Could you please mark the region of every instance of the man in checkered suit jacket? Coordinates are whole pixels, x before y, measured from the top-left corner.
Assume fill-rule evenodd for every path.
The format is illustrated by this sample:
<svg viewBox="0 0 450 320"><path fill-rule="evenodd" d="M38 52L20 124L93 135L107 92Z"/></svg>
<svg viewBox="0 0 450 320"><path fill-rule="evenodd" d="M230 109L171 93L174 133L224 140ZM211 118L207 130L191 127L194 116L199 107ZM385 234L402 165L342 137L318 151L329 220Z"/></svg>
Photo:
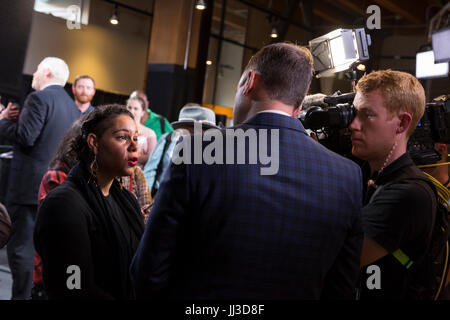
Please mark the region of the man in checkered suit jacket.
<svg viewBox="0 0 450 320"><path fill-rule="evenodd" d="M248 142L245 148L235 146L229 160L244 149L256 151L260 157L256 164L251 164L251 155L246 153L245 164L225 160L228 151L224 142L223 150L216 150L216 157L223 153L223 164L203 164L172 163L162 182L143 237L130 269L138 298L231 299L352 299L358 278L362 237L360 221L362 197L361 171L356 164L326 149L309 137L300 122L293 116L301 105L312 78L312 57L308 50L291 44L279 43L264 47L251 59L242 76L236 93L234 113L235 129L258 132L255 149ZM261 158L261 151L266 145L274 163L269 166ZM267 132L267 144L260 136ZM194 145L196 136L187 139ZM226 138L226 130L221 130L221 136Z"/></svg>

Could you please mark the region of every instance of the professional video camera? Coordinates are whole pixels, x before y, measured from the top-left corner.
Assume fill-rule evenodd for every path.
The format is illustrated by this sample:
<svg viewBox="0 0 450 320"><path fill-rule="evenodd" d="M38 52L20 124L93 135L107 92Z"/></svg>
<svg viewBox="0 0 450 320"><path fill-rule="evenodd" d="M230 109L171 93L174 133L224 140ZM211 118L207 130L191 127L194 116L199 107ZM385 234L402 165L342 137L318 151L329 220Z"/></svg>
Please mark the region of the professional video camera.
<svg viewBox="0 0 450 320"><path fill-rule="evenodd" d="M345 156L349 156L352 148L350 136L351 134L348 127L356 115L356 111L352 104L354 99L355 93L350 93L342 94L338 92L330 96L320 94L312 95L306 97L303 103L303 111L298 116L305 129L309 129L315 133L320 143L329 149L337 153Z"/></svg>
<svg viewBox="0 0 450 320"><path fill-rule="evenodd" d="M426 104L425 112L422 118L419 122L415 130L411 136L408 143L408 150L412 158L416 165L432 164L440 160L440 154L434 149L434 143L441 143L450 144L450 95L437 97L431 102Z"/></svg>
<svg viewBox="0 0 450 320"><path fill-rule="evenodd" d="M355 93L340 94L339 92L330 96L326 96L322 94L307 96L303 104L303 111L299 114L299 118L305 128L309 129L315 133L320 143L335 152L345 156L350 156L352 146L348 127L357 113L352 105ZM366 34L364 28L359 28L355 29L336 29L324 35L309 41L309 47L314 60L315 77L319 78L339 72L346 72L345 76L350 80L357 82L362 75L366 67L360 63L369 59L369 47L371 43L370 35Z"/></svg>
<svg viewBox="0 0 450 320"><path fill-rule="evenodd" d="M356 115L356 110L352 105L355 93L351 93L341 94L338 92L330 96L319 94L307 96L303 104L303 110L298 116L305 129L309 129L316 134L320 143L331 150L346 157L350 157L352 147L350 138L351 134L348 127ZM440 155L434 148L434 143L443 143L450 144L450 95L445 96L441 96L426 104L425 111L415 130L409 139L407 149L416 165L432 164L440 160Z"/></svg>

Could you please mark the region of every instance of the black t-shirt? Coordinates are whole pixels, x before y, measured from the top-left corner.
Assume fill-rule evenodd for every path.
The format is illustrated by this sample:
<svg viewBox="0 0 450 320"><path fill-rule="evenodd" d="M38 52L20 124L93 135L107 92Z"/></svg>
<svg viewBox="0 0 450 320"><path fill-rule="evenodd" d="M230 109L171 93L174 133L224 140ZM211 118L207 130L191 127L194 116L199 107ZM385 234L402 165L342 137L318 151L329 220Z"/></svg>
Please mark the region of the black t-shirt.
<svg viewBox="0 0 450 320"><path fill-rule="evenodd" d="M362 221L364 233L375 241L390 253L362 269L361 286L361 299L406 299L406 290L408 285L407 270L391 253L400 248L411 260L416 261L425 253L431 229L433 206L433 202L428 191L426 183L416 183L411 181L406 183L394 183L384 187L380 191L375 193L375 187L369 187L366 193L362 216ZM375 179L375 186L381 186L393 181L414 165L407 152L391 164ZM374 273L366 270L371 265L376 265L380 268L381 282L381 289L369 289L367 285L368 278Z"/></svg>

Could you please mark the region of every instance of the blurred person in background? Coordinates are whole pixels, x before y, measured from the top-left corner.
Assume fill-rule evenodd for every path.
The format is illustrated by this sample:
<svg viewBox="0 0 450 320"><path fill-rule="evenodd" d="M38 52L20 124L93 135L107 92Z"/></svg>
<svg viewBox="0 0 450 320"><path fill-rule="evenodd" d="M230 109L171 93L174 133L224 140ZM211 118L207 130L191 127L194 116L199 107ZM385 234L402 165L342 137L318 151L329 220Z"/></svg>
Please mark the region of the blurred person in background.
<svg viewBox="0 0 450 320"><path fill-rule="evenodd" d="M138 147L139 159L138 163L139 167L143 168L147 161L157 142L156 134L153 130L146 127L141 123L141 118L145 111L145 104L144 100L138 97L134 97L127 100L127 108L133 115L135 119L136 123L138 127Z"/></svg>
<svg viewBox="0 0 450 320"><path fill-rule="evenodd" d="M96 92L94 79L88 75L80 75L75 78L72 87L72 92L74 96L75 103L82 114L83 115L87 114L93 110L93 105L92 107L91 102Z"/></svg>
<svg viewBox="0 0 450 320"><path fill-rule="evenodd" d="M214 112L212 110L195 103L187 103L180 111L178 121L174 122L171 124L174 129L172 132L163 134L159 140L144 168L144 174L150 188L152 197L154 198L164 175L171 162L173 150L180 137L194 133L194 123L202 123L202 130L212 129L210 128L220 129L216 124L216 120Z"/></svg>
<svg viewBox="0 0 450 320"><path fill-rule="evenodd" d="M161 135L165 133L172 132L173 130L168 120L164 117L152 111L149 107L149 102L145 93L140 90L135 90L130 96L130 98L139 97L144 100L145 106L145 111L141 119L141 123L145 126L153 130L156 134L158 141Z"/></svg>
<svg viewBox="0 0 450 320"><path fill-rule="evenodd" d="M61 59L53 57L47 57L41 61L33 75L32 86L36 91L29 94L20 113L16 105L9 103L7 108L2 112L0 122L0 136L13 142L13 157L8 181L7 208L11 218L12 226L12 234L7 247L8 259L13 279L12 294L12 299L31 299L34 249L33 242L33 232L37 207L37 199L39 186L51 158L66 131L81 114L74 102L63 88L69 76L69 69L66 63Z"/></svg>

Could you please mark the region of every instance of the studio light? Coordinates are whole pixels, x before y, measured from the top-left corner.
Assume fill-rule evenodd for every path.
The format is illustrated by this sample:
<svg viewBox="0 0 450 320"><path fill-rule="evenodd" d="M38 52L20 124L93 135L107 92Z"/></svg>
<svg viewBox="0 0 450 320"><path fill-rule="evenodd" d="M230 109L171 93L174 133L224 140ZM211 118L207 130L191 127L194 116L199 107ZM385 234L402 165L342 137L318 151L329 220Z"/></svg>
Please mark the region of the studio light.
<svg viewBox="0 0 450 320"><path fill-rule="evenodd" d="M201 10L207 9L206 8L206 2L205 4L204 0L197 0L196 7L196 9Z"/></svg>
<svg viewBox="0 0 450 320"><path fill-rule="evenodd" d="M109 20L111 24L115 25L119 24L118 11L117 3L114 8L114 10L113 14L110 19L111 20Z"/></svg>
<svg viewBox="0 0 450 320"><path fill-rule="evenodd" d="M370 36L366 34L364 28L358 29L337 29L323 36L314 39L309 42L310 49L314 59L314 69L318 78L339 72L348 70L352 68L360 62L369 59L369 55L368 48L371 44Z"/></svg>
<svg viewBox="0 0 450 320"><path fill-rule="evenodd" d="M271 31L270 37L276 39L274 38L278 38L278 35L276 27L273 27Z"/></svg>
<svg viewBox="0 0 450 320"><path fill-rule="evenodd" d="M358 66L357 64L357 69L360 71L366 71L366 68L364 64L359 64Z"/></svg>
<svg viewBox="0 0 450 320"><path fill-rule="evenodd" d="M212 65L212 61L211 60L207 60L206 63L206 65Z"/></svg>
<svg viewBox="0 0 450 320"><path fill-rule="evenodd" d="M443 29L437 31L432 34L432 45L434 53L435 62L438 63L446 62L450 61L450 27Z"/></svg>
<svg viewBox="0 0 450 320"><path fill-rule="evenodd" d="M436 78L448 76L449 70L449 62L441 63L435 63L435 56L433 50L428 51L422 52L417 53L416 58L416 77L420 79Z"/></svg>

